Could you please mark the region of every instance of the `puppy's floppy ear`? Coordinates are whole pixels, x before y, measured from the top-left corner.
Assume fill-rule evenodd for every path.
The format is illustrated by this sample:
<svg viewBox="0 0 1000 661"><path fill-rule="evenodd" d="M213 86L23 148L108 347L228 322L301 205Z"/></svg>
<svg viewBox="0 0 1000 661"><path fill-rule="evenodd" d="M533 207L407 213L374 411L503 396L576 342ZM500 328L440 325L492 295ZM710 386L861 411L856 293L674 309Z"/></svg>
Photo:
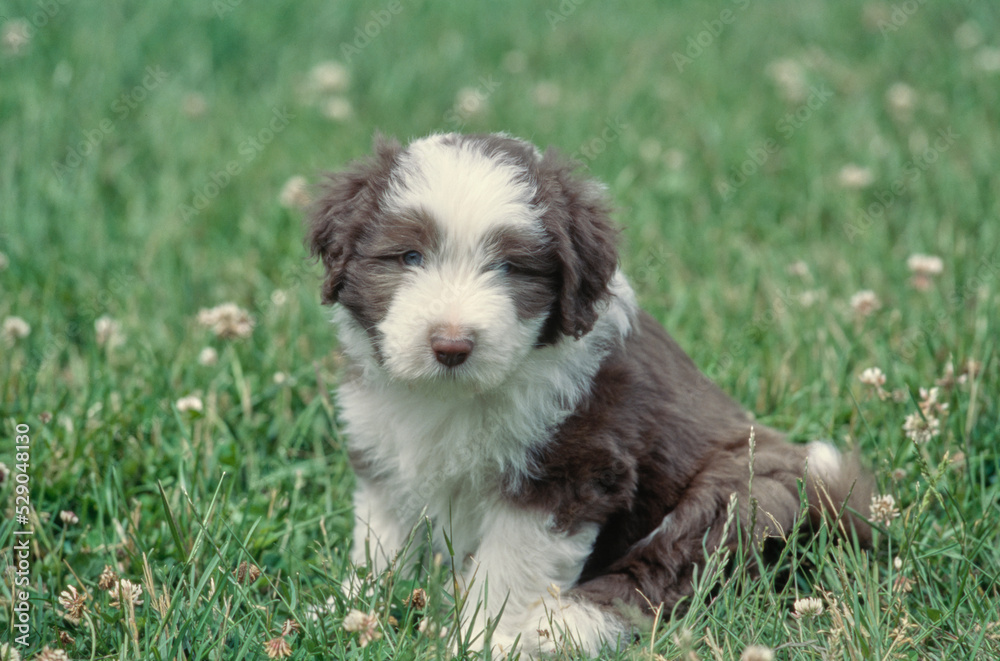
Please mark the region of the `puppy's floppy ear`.
<svg viewBox="0 0 1000 661"><path fill-rule="evenodd" d="M610 211L603 184L573 174L578 165L550 149L537 164L538 191L534 202L544 209L542 221L553 242L554 251L560 267L560 289L556 305L542 337L542 343L554 343L559 333L578 338L590 331L597 319L597 304L609 295L608 285L617 268L617 231L610 218Z"/></svg>
<svg viewBox="0 0 1000 661"><path fill-rule="evenodd" d="M378 211L380 198L388 185L391 172L402 150L397 140L376 134L373 147L374 155L369 158L353 162L342 172L329 174L310 213L306 241L312 256L320 258L326 272L321 292L323 304L335 304L342 285L346 266L365 221Z"/></svg>

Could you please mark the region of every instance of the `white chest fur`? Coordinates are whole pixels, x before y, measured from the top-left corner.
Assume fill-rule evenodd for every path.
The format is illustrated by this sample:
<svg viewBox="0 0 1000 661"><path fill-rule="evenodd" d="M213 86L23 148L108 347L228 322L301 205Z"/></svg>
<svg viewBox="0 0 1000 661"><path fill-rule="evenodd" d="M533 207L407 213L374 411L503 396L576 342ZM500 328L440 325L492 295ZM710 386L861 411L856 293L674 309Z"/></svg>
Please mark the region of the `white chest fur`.
<svg viewBox="0 0 1000 661"><path fill-rule="evenodd" d="M412 527L427 516L435 530L435 542L440 543L446 533L459 556L474 553L481 537L484 513L499 499L502 476L523 476L529 473L528 448L543 441L548 430L568 414L569 410L522 401L523 397L439 396L396 385L377 387L348 382L339 389L339 397L352 454L363 457L370 470L368 480L377 490L383 507L390 508L402 525Z"/></svg>

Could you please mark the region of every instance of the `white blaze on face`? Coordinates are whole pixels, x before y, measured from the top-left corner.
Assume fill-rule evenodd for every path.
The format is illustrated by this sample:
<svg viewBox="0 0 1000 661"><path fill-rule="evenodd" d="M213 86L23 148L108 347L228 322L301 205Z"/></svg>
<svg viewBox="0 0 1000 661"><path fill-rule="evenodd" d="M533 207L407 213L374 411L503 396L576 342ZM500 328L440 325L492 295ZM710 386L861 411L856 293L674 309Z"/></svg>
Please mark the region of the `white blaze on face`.
<svg viewBox="0 0 1000 661"><path fill-rule="evenodd" d="M422 209L435 219L443 232L444 245L456 250L465 249L474 252L483 236L498 226L532 227L537 224L538 213L530 204L535 192L534 186L523 178L523 171L515 164L503 162L502 156L491 157L482 153L476 144L458 142L450 143L450 136L432 136L412 143L403 156L397 170L400 174L388 194L387 206L396 210Z"/></svg>
<svg viewBox="0 0 1000 661"><path fill-rule="evenodd" d="M387 196L386 207L397 214L417 210L436 224L440 240L435 253L423 255L423 265L412 268L407 280L396 291L385 318L379 324L383 364L392 376L405 380L441 377L454 378L479 390L498 386L533 347L544 318L520 320L504 274L496 269L496 257L484 244L492 232L505 227L536 230L544 241L539 224L539 211L531 203L536 189L524 179L522 170L498 157L487 157L477 145L450 141L444 136L435 136L412 143L397 169L400 174ZM464 363L450 368L437 361L429 339L442 328L470 338L475 346Z"/></svg>

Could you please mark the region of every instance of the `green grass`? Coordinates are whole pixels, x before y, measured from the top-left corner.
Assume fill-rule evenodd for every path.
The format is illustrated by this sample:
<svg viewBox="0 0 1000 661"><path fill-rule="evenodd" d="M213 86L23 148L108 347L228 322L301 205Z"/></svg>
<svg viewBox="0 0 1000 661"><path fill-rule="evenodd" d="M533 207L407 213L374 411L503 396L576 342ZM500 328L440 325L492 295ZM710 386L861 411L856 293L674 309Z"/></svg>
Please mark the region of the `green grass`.
<svg viewBox="0 0 1000 661"><path fill-rule="evenodd" d="M376 129L407 139L440 130L503 130L583 156L591 172L608 183L624 227L622 261L643 301L710 375L765 422L789 430L794 439L829 438L860 451L903 514L878 533L875 549L858 553L823 534L791 547L758 577L738 569L706 571L686 616L665 615L623 658L736 659L750 643L771 646L779 659L994 659L1000 654L1000 510L998 506L1000 263L1000 73L988 69L1000 45L1000 13L991 2L865 3L853 1L563 3L566 20L550 25L559 2L443 5L400 0L399 10L348 64L350 117L328 120L321 98L304 92L311 68L321 61L346 59L341 46L389 3L116 3L2 2L0 17L27 18L31 40L17 53L0 50L0 224L0 319L19 316L31 324L30 336L3 345L0 367L0 460L14 470L16 425L30 425L30 643L23 656L58 643L60 629L76 639L64 646L71 659L258 659L287 618L300 622L291 658L445 658L452 642L416 632L421 620L452 631L447 569L431 565L421 576L400 575L357 602L343 596L353 483L329 390L339 378L335 339L318 300L318 269L305 260L300 212L279 205L279 192L288 178L333 169L366 152ZM901 427L948 361L981 364L974 379L940 391L949 408L937 437L916 446ZM197 324L198 310L233 300L257 318L252 338L226 342ZM144 587L144 603L129 616L96 584L105 565ZM351 607L378 614L384 637L363 648L340 624ZM778 59L796 63L806 87L823 97L787 100L769 72ZM3 566L15 565L14 472L1 489ZM914 252L940 255L945 267L926 292L913 288L905 260ZM63 620L57 596L71 584L89 592L88 617L76 626ZM794 598L826 595L840 605L809 622L789 616ZM732 18L680 72L674 59L728 8ZM879 366L901 397L880 400L857 377L868 366ZM840 187L837 173L849 162L871 169L873 183L857 191ZM848 299L861 288L876 292L883 306L866 319L853 314ZM913 87L916 101L908 112L889 108L885 93L897 81ZM106 315L120 322L123 343L99 347L94 322ZM765 144L770 150L754 174L729 192L723 184ZM462 87L488 95L480 112L455 110ZM175 402L190 393L202 397L203 414L182 414ZM263 569L255 583L238 582L232 572L244 561ZM14 596L9 574L1 591L4 632ZM429 591L426 609L403 605L416 585ZM332 611L315 622L306 612L330 598ZM194 93L206 102L200 117L184 111ZM217 364L198 364L205 346L218 349ZM277 111L291 116L270 135L264 132ZM801 259L809 273L794 276L786 268ZM935 150L939 130L958 137ZM863 215L882 199L885 212Z"/></svg>

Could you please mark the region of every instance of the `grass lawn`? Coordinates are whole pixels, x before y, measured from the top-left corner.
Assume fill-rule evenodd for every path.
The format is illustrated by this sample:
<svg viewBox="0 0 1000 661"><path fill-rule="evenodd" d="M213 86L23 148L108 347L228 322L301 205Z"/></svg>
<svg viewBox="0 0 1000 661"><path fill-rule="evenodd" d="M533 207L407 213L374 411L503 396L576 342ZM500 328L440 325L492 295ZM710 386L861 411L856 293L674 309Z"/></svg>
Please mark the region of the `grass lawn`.
<svg viewBox="0 0 1000 661"><path fill-rule="evenodd" d="M345 598L353 480L330 391L339 377L336 340L319 300L318 267L305 259L300 203L319 174L367 152L376 129L406 139L438 131L506 131L571 153L608 185L623 226L622 263L641 298L706 372L759 417L801 441L824 437L858 451L875 472L884 513L872 551L859 552L822 531L812 541L789 545L759 577L713 558L686 615L664 614L621 659L738 659L751 644L771 648L775 659L1000 659L1000 362L1000 11L993 2L813 0L447 3L405 1L253 3L236 0L105 3L3 0L0 5L0 370L1 634L22 658L119 659L264 659L264 642L287 643L293 659L438 659L459 648L447 563L385 580L367 597ZM213 329L199 322L199 311L229 302L248 312L254 325ZM374 640L342 626L351 608L375 615ZM822 614L793 618L796 599L818 598ZM130 605L128 583L116 583L105 569L141 588L141 605ZM427 591L426 605L408 598L417 586Z"/></svg>

